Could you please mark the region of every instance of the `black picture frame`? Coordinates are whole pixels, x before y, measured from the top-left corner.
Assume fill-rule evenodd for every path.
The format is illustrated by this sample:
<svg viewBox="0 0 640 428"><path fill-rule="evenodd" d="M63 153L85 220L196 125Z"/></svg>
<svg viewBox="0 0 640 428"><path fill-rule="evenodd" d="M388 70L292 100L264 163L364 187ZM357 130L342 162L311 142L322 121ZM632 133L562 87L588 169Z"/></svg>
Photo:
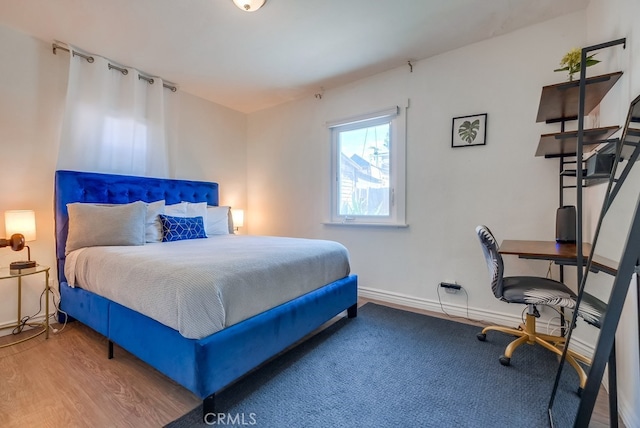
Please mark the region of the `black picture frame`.
<svg viewBox="0 0 640 428"><path fill-rule="evenodd" d="M454 148L486 145L487 121L488 114L486 112L481 114L477 114L458 117L454 117L452 120L452 134L451 147Z"/></svg>

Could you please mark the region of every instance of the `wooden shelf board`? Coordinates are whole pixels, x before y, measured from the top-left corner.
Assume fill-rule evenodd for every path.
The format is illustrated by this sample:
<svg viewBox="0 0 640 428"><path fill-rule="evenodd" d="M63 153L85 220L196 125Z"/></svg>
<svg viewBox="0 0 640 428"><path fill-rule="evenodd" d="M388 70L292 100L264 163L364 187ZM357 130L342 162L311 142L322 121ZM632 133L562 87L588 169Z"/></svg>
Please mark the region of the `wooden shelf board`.
<svg viewBox="0 0 640 428"><path fill-rule="evenodd" d="M543 156L547 157L554 156L576 156L577 135L577 131L568 131L559 133L543 134L540 139L535 156ZM619 126L609 126L609 127L586 129L583 135L583 151L587 152L604 142L606 142L612 134L619 130Z"/></svg>
<svg viewBox="0 0 640 428"><path fill-rule="evenodd" d="M543 87L536 121L541 122L558 121L564 118L577 118L579 107L579 80L546 86ZM617 81L623 73L621 72L612 73L586 78L585 109L585 114L591 112L601 101L606 94Z"/></svg>

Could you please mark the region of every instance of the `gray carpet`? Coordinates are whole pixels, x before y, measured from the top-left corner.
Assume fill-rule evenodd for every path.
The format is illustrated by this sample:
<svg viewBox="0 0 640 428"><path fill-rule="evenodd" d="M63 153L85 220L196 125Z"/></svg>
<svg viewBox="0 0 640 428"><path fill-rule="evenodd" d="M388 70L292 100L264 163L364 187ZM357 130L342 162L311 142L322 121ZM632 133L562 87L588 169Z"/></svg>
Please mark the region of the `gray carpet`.
<svg viewBox="0 0 640 428"><path fill-rule="evenodd" d="M538 346L525 346L515 352L509 368L499 365L498 358L511 338L503 333L489 332L486 343L477 340L478 327L394 309L370 303L359 309L358 318L342 320L227 388L216 396L217 426L298 427L499 427L538 428L548 426L547 407L557 368L557 360L551 353ZM203 427L201 406L166 426L172 428Z"/></svg>

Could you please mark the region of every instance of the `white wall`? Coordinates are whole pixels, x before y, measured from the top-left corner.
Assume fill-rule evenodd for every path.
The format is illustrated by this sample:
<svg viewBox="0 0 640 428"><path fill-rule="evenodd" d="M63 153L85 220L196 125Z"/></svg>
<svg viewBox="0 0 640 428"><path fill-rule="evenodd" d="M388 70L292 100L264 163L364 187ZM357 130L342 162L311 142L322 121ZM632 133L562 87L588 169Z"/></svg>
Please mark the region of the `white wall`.
<svg viewBox="0 0 640 428"><path fill-rule="evenodd" d="M633 17L640 16L637 0L592 1L587 11L576 13L415 63L411 74L407 65L340 88L326 90L321 101L311 97L249 115L248 129L248 223L250 233L298 236L331 239L344 243L351 252L353 272L358 274L361 295L439 311L436 287L440 281L458 281L467 291L470 317L511 323L520 315L521 307L498 302L489 291L486 270L473 228L481 222L492 228L498 239L531 239L550 240L555 238L555 212L558 202L558 161L534 157L540 133L559 132L559 125L535 124L535 120L542 86L566 80L566 75L552 72L569 49L627 36L627 50L615 49L597 54L602 63L589 69L589 75L621 70L626 74L606 97L600 110L602 126L623 122L631 99L640 93L640 57ZM410 98L407 131L407 229L383 229L322 226L322 221L328 219L330 147L326 121L385 107ZM634 294L632 290L618 333L621 414L628 426L640 426L636 403L640 401L638 373L638 330ZM450 149L452 117L488 112L487 147ZM589 238L597 221L604 185L586 191L585 234ZM505 257L507 274L545 275L548 263ZM448 312L465 315L465 295L441 293ZM574 337L586 345L595 343L598 332L582 322ZM574 269L568 268L566 277L569 285L576 289ZM569 189L565 203L576 203ZM548 319L553 313L542 313Z"/></svg>
<svg viewBox="0 0 640 428"><path fill-rule="evenodd" d="M557 161L534 157L540 133L557 131L553 126L535 123L542 85L563 81L564 76L553 72L564 53L584 40L584 13L577 13L415 63L412 74L406 65L343 87L327 90L321 100L310 97L249 115L248 131L248 224L250 233L299 236L332 239L345 243L351 254L353 272L358 274L361 290L386 298L439 310L436 286L441 281L458 281L468 292L470 310L475 317L519 316L522 307L505 305L494 298L488 284L488 276L474 228L481 223L488 225L500 239L554 239L557 202ZM326 121L386 107L410 99L407 129L407 221L410 226L405 229L339 227L321 225L329 214L330 144ZM453 117L487 112L488 116L487 146L451 149L451 122ZM508 272L546 274L547 262L524 261L511 256L507 261ZM449 303L465 306L464 294L443 296Z"/></svg>
<svg viewBox="0 0 640 428"><path fill-rule="evenodd" d="M32 258L43 264L55 267L53 204L53 183L61 121L64 105L69 56L64 50L53 56L50 43L38 40L0 25L0 150L3 156L0 169L0 237L4 237L4 211L12 209L32 209L36 210L37 240L30 243ZM173 176L181 178L218 181L221 189L221 203L241 207L246 206L246 165L245 161L246 121L245 115L179 91L170 95L179 97L175 112L175 127L171 132L178 144L172 148ZM15 280L2 280L0 284L0 326L15 322L17 293ZM29 315L37 311L39 295L44 286L44 276L36 275L23 281L23 315ZM7 266L9 262L27 257L25 252L16 253L4 247L0 252L0 265ZM56 275L54 267L51 272L53 280Z"/></svg>
<svg viewBox="0 0 640 428"><path fill-rule="evenodd" d="M176 112L177 122L177 143L171 149L173 176L177 178L211 181L219 182L220 204L242 209L246 207L246 115L180 91L180 111Z"/></svg>
<svg viewBox="0 0 640 428"><path fill-rule="evenodd" d="M53 55L47 45L9 29L0 26L0 145L3 158L0 174L0 187L2 191L0 201L0 236L4 237L4 211L12 209L33 209L36 213L37 240L30 243L32 258L42 264L56 266L53 239L54 230L52 205L53 199L53 177L65 88L61 83L67 71L63 60ZM16 280L1 280L0 285L0 326L16 320ZM44 286L44 276L36 275L23 280L23 315L30 315L38 310L38 298ZM0 265L7 266L12 261L26 258L26 252L16 253L4 247L0 252Z"/></svg>
<svg viewBox="0 0 640 428"><path fill-rule="evenodd" d="M484 222L500 239L554 239L558 162L533 157L540 134L557 131L552 125L534 123L542 86L564 80L564 76L552 71L568 48L627 36L629 43L624 53L601 55L610 62L597 67L623 68L625 75L602 105L602 122L621 122L630 100L640 92L640 78L632 73L640 69L640 56L633 21L640 11L636 0L592 0L587 11L569 15L415 63L411 74L407 65L339 88L326 90L322 99L306 98L247 116L181 92L174 135L180 143L171 149L175 177L218 181L221 186L221 203L247 209L246 229L251 233L334 239L344 243L351 251L353 272L359 275L361 288L372 295L438 311L436 286L441 281L458 281L467 291L471 317L514 320L522 308L498 302L490 293L485 266L473 228ZM52 199L58 136L66 86L67 54L52 55L49 42L40 41L0 26L0 146L5 157L0 173L0 209L35 208L39 239L31 244L33 257L41 263L55 266ZM386 107L409 99L407 135L407 220L411 227L404 229L331 227L320 224L328 218L330 147L325 121ZM638 397L636 312L627 304L619 332L621 406L626 417ZM450 148L452 117L487 112L488 116L487 146L456 149ZM546 274L547 263L506 258L507 274ZM0 325L11 320L15 313L12 286L0 282ZM452 312L463 313L466 300L463 294L442 296ZM7 248L0 250L0 264L4 265L19 257ZM37 309L37 301L25 293L26 313ZM26 286L36 295L42 283L33 281ZM627 426L639 426L637 414ZM0 237L5 230L0 220Z"/></svg>
<svg viewBox="0 0 640 428"><path fill-rule="evenodd" d="M624 123L630 102L640 94L640 29L637 24L637 19L640 14L640 3L636 0L592 0L587 10L588 44L596 44L620 38L626 37L627 41L626 49L614 48L600 54L602 60L607 61L611 71L623 70L624 74L612 93L606 97L601 110L601 120L603 125ZM638 284L633 279L616 335L616 349L618 376L619 408L625 425L631 427L640 427L640 363L637 302ZM613 203L626 205L627 211L631 212L637 201L637 193L640 176L635 165L633 172L623 187L633 186L636 193L635 197L621 198ZM596 205L590 208L596 213L600 208ZM600 239L606 239L603 233Z"/></svg>

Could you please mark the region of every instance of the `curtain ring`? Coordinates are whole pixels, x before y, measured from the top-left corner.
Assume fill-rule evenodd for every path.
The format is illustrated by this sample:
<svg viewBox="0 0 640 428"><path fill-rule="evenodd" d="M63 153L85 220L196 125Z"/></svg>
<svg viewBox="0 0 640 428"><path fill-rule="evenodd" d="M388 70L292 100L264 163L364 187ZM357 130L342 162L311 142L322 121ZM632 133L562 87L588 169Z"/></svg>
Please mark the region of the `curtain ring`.
<svg viewBox="0 0 640 428"><path fill-rule="evenodd" d="M109 70L114 69L120 71L123 75L127 75L128 74L128 70L126 68L122 68L111 64L112 63L108 63L108 66Z"/></svg>

